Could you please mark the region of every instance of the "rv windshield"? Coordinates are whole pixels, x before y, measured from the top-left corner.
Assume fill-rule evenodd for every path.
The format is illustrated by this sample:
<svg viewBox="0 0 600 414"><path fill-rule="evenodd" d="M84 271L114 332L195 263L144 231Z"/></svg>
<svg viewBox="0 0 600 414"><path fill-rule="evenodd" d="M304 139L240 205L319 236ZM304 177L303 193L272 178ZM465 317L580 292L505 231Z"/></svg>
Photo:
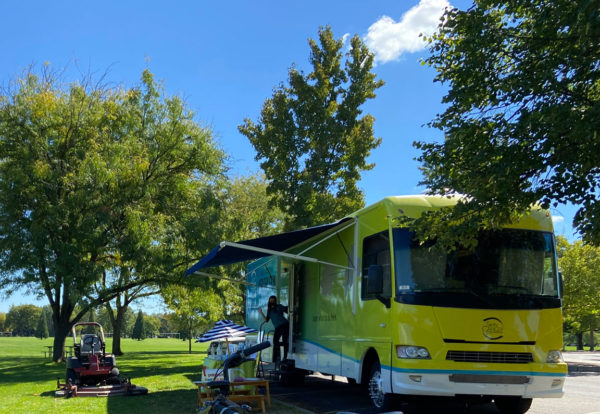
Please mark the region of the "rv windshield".
<svg viewBox="0 0 600 414"><path fill-rule="evenodd" d="M394 229L394 259L396 282L396 300L400 302L436 306L526 309L556 307L560 306L553 236L549 233L533 231L506 229L490 232L482 232L478 239L478 246L473 250L459 249L448 253L434 244L419 245L413 238L413 234L405 229Z"/></svg>

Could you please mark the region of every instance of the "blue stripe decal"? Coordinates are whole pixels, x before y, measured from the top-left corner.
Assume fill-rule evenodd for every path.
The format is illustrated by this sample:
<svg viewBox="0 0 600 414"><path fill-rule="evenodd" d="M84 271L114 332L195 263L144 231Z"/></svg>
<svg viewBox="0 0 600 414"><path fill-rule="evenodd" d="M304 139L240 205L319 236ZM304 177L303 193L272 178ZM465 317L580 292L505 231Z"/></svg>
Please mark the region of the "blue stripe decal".
<svg viewBox="0 0 600 414"><path fill-rule="evenodd" d="M529 371L501 371L467 370L449 370L427 369L412 369L392 367L386 365L382 365L383 369L391 370L395 372L406 373L435 374L461 374L484 375L522 375L535 376L558 377L565 377L568 376L564 373L535 372ZM360 364L360 360L349 357L313 341L303 339L302 341L306 342L312 345L334 354L340 354L341 357Z"/></svg>
<svg viewBox="0 0 600 414"><path fill-rule="evenodd" d="M320 344L306 339L302 339L303 342L306 342L312 345L331 353L338 354L343 358L350 360L357 363L360 363L360 360L352 358L348 356L326 347Z"/></svg>

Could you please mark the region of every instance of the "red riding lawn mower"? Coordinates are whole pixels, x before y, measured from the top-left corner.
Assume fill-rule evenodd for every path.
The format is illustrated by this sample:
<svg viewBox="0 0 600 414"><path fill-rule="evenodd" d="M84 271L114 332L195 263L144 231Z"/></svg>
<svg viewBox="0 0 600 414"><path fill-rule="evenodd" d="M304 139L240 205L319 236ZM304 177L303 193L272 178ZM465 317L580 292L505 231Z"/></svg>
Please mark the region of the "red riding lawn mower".
<svg viewBox="0 0 600 414"><path fill-rule="evenodd" d="M67 358L66 383L62 383L58 380L56 397L87 396L141 395L149 393L146 388L133 385L129 379L124 379L119 376L119 371L116 365L116 359L114 355L106 353L104 333L101 325L94 322L75 323L72 328L74 356ZM76 327L96 327L97 333L82 333L80 342L77 341L77 334Z"/></svg>

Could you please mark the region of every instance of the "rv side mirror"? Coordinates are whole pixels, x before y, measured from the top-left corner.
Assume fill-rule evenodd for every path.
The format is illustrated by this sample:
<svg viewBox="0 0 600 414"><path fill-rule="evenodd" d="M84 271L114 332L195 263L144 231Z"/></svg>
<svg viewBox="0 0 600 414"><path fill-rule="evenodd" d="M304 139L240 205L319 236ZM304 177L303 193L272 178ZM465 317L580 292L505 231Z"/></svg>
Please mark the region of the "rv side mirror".
<svg viewBox="0 0 600 414"><path fill-rule="evenodd" d="M564 287L564 281L562 272L559 271L558 273L559 279L559 296L562 300L563 297Z"/></svg>
<svg viewBox="0 0 600 414"><path fill-rule="evenodd" d="M367 294L373 294L378 295L383 293L383 269L381 265L371 265L368 267L367 282Z"/></svg>

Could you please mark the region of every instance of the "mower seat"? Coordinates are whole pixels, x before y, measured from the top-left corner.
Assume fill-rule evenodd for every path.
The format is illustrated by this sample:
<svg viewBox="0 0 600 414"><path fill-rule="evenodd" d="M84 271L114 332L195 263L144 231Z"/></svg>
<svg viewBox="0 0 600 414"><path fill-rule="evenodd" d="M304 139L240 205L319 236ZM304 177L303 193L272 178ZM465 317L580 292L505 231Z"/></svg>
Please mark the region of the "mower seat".
<svg viewBox="0 0 600 414"><path fill-rule="evenodd" d="M97 335L93 334L85 334L81 336L80 356L88 356L92 355L92 343L93 345L93 354L98 355L102 353L101 344L100 340Z"/></svg>

